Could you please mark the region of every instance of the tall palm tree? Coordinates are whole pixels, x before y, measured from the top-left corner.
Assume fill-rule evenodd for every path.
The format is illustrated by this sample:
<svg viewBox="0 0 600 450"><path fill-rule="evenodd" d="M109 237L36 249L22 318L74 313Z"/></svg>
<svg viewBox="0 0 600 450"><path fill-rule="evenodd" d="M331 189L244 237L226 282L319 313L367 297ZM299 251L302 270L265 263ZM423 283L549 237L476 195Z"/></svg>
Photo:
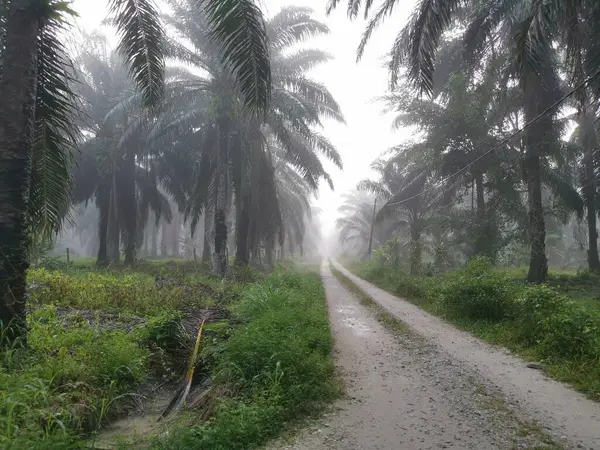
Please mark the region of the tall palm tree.
<svg viewBox="0 0 600 450"><path fill-rule="evenodd" d="M420 0L409 23L398 35L393 46L389 64L393 86L398 79L401 65L407 65L409 78L420 92L431 94L433 89L434 64L436 53L445 32L455 24L455 19L470 10L470 23L463 35L469 56L466 60L474 62L486 57L499 45L511 51L509 74L519 84L523 99L524 121L530 125L523 136L525 151L523 158L523 174L528 192L529 223L531 244L531 256L528 279L534 282L544 281L548 270L545 252L545 226L542 202L541 173L542 160L550 149L558 142L557 130L554 126L555 109L549 109L560 97L554 41L561 32L571 35L567 30L572 25L562 18L577 18L581 12L589 12L591 18L587 22L596 37L600 33L598 25L598 3L593 1L571 1L555 0L544 2L521 0L502 0L495 2L473 0L466 2L459 0ZM360 57L374 29L392 12L398 0L386 0L381 7L373 16L365 32L358 51ZM587 39L592 53L585 59L592 74L588 81L595 82L596 94L600 85L600 60L596 39ZM351 17L356 16L362 6L360 2L350 1L348 10ZM567 39L567 52L572 52L576 45ZM365 2L365 16L370 13L372 2ZM330 0L329 10L336 7L340 0Z"/></svg>
<svg viewBox="0 0 600 450"><path fill-rule="evenodd" d="M180 109L176 123L186 122L192 132L202 137L195 140L198 153L197 173L187 210L193 228L206 208L212 208L214 216L214 238L213 273L223 275L227 263L225 247L228 231L225 219L228 215L227 204L233 190L236 206L236 219L237 261L242 264L248 261L251 242L257 242L250 234L273 232L263 225L266 218L278 216L276 192L271 163L272 156L265 136L269 134L282 150L281 155L292 164L312 189L316 189L320 179L330 180L319 158L319 153L341 166L341 161L333 145L314 129L323 117L332 117L338 120L343 120L339 107L327 89L306 76L306 70L328 59L328 55L316 50L294 50L292 46L315 34L327 32L327 28L312 18L310 9L285 8L267 23L272 64L273 82L271 102L264 118L249 116L239 103L236 89L232 82L232 75L216 56L218 49L205 37L203 17L194 1L172 3L173 14L166 21L177 33L177 37L169 40L168 49L174 59L196 67L201 75L188 74L178 84L187 93L173 106ZM272 203L265 202L265 198L272 198Z"/></svg>
<svg viewBox="0 0 600 450"><path fill-rule="evenodd" d="M361 255L366 255L372 225L373 215L373 198L360 192L353 194L344 194L344 203L337 209L341 216L336 219L335 226L339 233L339 242L343 248L349 247L355 250ZM380 246L383 242L378 239L378 233L374 233L375 247Z"/></svg>
<svg viewBox="0 0 600 450"><path fill-rule="evenodd" d="M43 140L48 148L56 148L63 152L70 147L72 135L69 114L75 103L69 89L53 89L62 72L56 72L57 64L68 63L68 57L49 59L48 54L64 55L56 33L65 26L67 18L74 14L66 0L15 0L3 3L0 35L2 39L0 94L4 100L0 113L0 279L0 321L5 325L13 321L18 325L14 329L25 329L25 275L28 267L27 256L28 230L26 226L31 182L31 163L36 135L36 117L40 117L36 107L51 115L42 119L53 126L53 134L44 134ZM264 110L269 100L270 78L267 39L261 12L252 0L208 0L203 4L209 20L207 30L213 40L220 45L221 57L233 72L246 104L255 110ZM143 97L145 106L156 107L161 99L164 62L162 41L163 35L157 11L151 0L110 0L111 11L120 39L120 48L132 76ZM44 110L40 101L40 92L53 92L55 96L45 96L51 106ZM53 145L48 143L49 136L54 139Z"/></svg>

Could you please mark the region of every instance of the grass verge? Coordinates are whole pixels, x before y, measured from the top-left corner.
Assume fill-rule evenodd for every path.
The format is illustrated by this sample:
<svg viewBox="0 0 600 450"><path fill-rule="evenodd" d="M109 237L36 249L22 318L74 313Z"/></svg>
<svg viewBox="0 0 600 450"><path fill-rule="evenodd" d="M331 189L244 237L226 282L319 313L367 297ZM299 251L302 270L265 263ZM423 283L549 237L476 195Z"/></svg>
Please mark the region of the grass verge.
<svg viewBox="0 0 600 450"><path fill-rule="evenodd" d="M246 449L255 448L278 434L296 420L320 413L326 405L341 393L334 375L332 355L332 339L327 314L324 290L317 274L279 270L269 276L263 283L253 285L243 292L240 300L231 306L233 312L243 323L214 354L215 361L212 373L213 391L222 393L215 401L210 420L197 424L186 424L166 437L155 440L151 448L166 450L201 448L205 450Z"/></svg>
<svg viewBox="0 0 600 450"><path fill-rule="evenodd" d="M527 359L541 362L548 375L571 384L594 400L600 400L600 311L584 302L573 299L549 285L529 285L505 271L494 269L485 259L474 259L464 268L451 273L434 277L415 277L409 276L396 269L386 268L373 263L358 265L349 265L349 269L358 276L396 295L400 295L428 312L442 317L458 327L494 344L502 345Z"/></svg>

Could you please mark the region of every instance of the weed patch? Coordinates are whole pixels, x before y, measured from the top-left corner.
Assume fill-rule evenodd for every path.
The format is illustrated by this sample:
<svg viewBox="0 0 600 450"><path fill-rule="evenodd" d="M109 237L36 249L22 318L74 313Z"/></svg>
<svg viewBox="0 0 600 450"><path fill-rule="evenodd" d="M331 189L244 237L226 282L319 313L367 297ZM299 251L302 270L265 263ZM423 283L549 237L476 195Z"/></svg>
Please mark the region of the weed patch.
<svg viewBox="0 0 600 450"><path fill-rule="evenodd" d="M244 290L239 301L230 306L234 314L243 322L220 347L218 352L213 354L213 378L215 391L228 392L228 396L217 399L211 419L201 424L183 428L172 437L155 441L153 449L240 449L253 448L276 434L289 422L309 414L317 413L338 394L331 355L332 346L323 288L317 274L300 274L287 271L276 271L261 284L254 284Z"/></svg>
<svg viewBox="0 0 600 450"><path fill-rule="evenodd" d="M121 313L127 312L139 315L155 314L170 310L183 309L187 307L213 304L215 293L218 289L209 289L192 281L187 282L184 274L179 281L176 277L164 279L172 281L170 283L145 273L131 272L90 272L83 274L71 274L43 269L31 269L28 275L30 302L32 306L51 304L86 309L99 309Z"/></svg>

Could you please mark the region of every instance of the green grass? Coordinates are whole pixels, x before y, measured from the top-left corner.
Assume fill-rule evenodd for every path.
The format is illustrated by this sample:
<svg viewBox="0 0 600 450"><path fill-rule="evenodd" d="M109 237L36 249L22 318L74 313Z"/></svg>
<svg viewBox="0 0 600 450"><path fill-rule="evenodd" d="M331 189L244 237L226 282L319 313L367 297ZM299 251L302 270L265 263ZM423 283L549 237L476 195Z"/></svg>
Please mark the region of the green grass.
<svg viewBox="0 0 600 450"><path fill-rule="evenodd" d="M430 313L440 316L461 328L489 342L507 347L527 359L542 362L549 376L570 383L593 399L600 400L600 309L594 301L600 280L597 276L585 274L551 274L548 285L527 285L519 271L493 269L485 260L474 259L466 268L437 277L413 277L396 270L383 267L374 263L348 264L348 268L357 275L392 293L407 299Z"/></svg>
<svg viewBox="0 0 600 450"><path fill-rule="evenodd" d="M154 327L160 327L161 323L158 318L130 333L119 329L104 329L92 328L87 322L76 317L60 318L54 306L45 305L29 315L28 321L29 329L27 349L17 343L11 349L0 352L0 448L12 449L39 448L51 449L81 448L80 440L85 434L97 429L118 415L121 402L152 375L151 359L153 352L147 339Z"/></svg>
<svg viewBox="0 0 600 450"><path fill-rule="evenodd" d="M256 284L245 290L240 301L231 306L235 315L244 322L222 346L216 357L213 372L214 390L229 393L217 399L214 412L210 421L191 426L187 424L171 436L155 441L152 447L160 450L200 448L204 450L217 449L244 449L255 448L299 419L319 413L340 392L334 376L332 357L332 339L328 322L324 292L317 274L279 270L268 277L264 283Z"/></svg>
<svg viewBox="0 0 600 450"><path fill-rule="evenodd" d="M140 264L136 271L120 268L98 270L75 264L61 264L54 261L48 267L31 269L28 274L29 302L27 347L16 341L11 348L0 350L0 448L13 449L37 448L52 449L82 448L82 440L122 414L126 406L133 403L138 392L150 383L167 380L179 371L179 365L188 351L179 344L180 322L186 310L216 305L226 307L237 299L245 284L235 280L222 282L199 270L200 266L186 262L168 262L161 264ZM220 333L219 324L212 324L212 333ZM155 282L157 274L162 277L160 283ZM207 339L207 352L213 341Z"/></svg>
<svg viewBox="0 0 600 450"><path fill-rule="evenodd" d="M319 413L339 392L331 356L332 344L323 289L313 267L287 264L269 276L248 269L232 268L225 281L211 277L202 264L186 261L142 262L133 270L122 267L99 269L92 265L51 261L29 271L28 277L30 289L28 347L15 343L11 349L0 350L0 449L42 448L50 450L83 448L93 434L124 414L139 394L159 382L178 380L186 366L189 350L181 341L181 322L189 312L199 308L214 307L229 309L234 318L206 324L196 374L212 376L210 400L203 408L178 415L167 438L147 442L157 448L196 448L219 449L252 448L303 418Z"/></svg>

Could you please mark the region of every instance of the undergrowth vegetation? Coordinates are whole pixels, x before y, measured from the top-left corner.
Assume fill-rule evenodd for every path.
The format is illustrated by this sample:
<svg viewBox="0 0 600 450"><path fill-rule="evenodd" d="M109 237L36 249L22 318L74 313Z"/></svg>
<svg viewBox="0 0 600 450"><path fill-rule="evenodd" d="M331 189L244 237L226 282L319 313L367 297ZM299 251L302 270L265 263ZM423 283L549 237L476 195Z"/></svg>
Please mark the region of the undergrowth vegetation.
<svg viewBox="0 0 600 450"><path fill-rule="evenodd" d="M439 315L460 327L490 342L506 346L526 357L543 362L548 374L558 379L572 383L592 398L600 401L600 310L585 294L587 290L581 288L581 284L600 283L600 277L588 274L551 276L548 285L534 285L525 283L518 272L494 269L485 258L475 258L464 268L442 275L430 277L420 277L410 276L396 269L388 268L376 263L348 264L349 268L357 275L391 292L403 297L430 312Z"/></svg>
<svg viewBox="0 0 600 450"><path fill-rule="evenodd" d="M213 371L215 390L229 393L217 400L212 418L206 422L183 428L172 437L154 442L155 449L243 449L254 448L277 433L285 423L320 411L325 404L336 396L338 392L331 355L332 341L328 323L324 292L318 276L314 273L301 274L289 271L278 271L271 275L261 284L254 284L243 292L240 300L232 305L232 311L243 323L221 347L217 353Z"/></svg>
<svg viewBox="0 0 600 450"><path fill-rule="evenodd" d="M148 442L157 449L184 448L223 449L250 448L275 434L289 421L317 412L337 394L331 357L332 340L328 324L323 290L316 272L299 273L295 268L280 269L267 277L250 270L234 270L223 280L211 277L200 265L170 262L143 264L135 272L118 268L101 270L75 265L32 269L29 274L30 294L27 343L16 341L0 353L0 449L72 449L86 447L96 433L116 419L138 408L143 396L165 381L172 386L180 379L189 358L189 333L199 317L209 317L197 364L198 381L209 379L210 389L204 393L209 400L177 418L167 426L182 430Z"/></svg>

